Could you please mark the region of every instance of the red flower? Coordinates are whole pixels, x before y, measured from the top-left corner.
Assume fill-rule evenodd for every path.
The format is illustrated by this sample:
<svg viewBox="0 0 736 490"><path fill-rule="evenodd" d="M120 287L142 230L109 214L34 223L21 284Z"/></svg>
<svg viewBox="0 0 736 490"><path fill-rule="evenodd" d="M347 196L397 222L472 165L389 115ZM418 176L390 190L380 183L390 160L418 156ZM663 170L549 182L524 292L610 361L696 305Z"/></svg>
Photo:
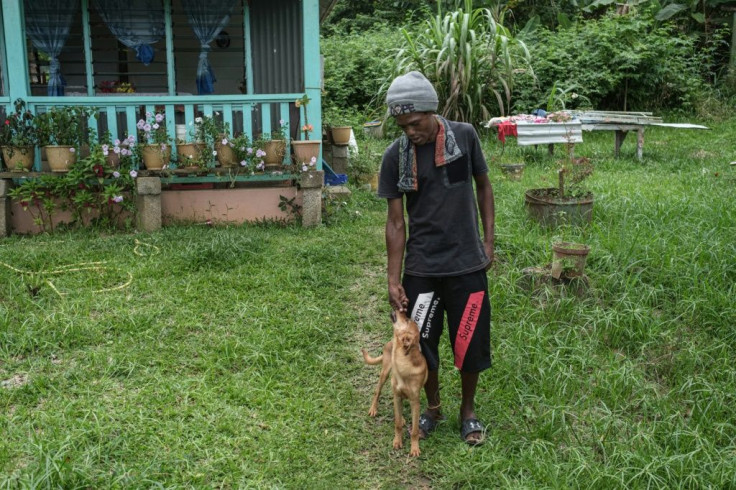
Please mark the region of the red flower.
<svg viewBox="0 0 736 490"><path fill-rule="evenodd" d="M103 166L98 164L93 167L93 170L98 177L103 177L104 173L104 169Z"/></svg>
<svg viewBox="0 0 736 490"><path fill-rule="evenodd" d="M10 122L7 118L5 121L5 125L9 125L10 123Z"/></svg>

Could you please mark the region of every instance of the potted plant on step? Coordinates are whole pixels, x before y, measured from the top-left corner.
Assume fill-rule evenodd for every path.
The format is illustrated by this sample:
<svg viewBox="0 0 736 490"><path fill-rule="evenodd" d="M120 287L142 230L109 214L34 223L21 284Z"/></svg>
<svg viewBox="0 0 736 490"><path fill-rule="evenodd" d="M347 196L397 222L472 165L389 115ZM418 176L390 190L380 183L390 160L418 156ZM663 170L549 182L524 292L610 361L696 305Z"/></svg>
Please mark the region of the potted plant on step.
<svg viewBox="0 0 736 490"><path fill-rule="evenodd" d="M321 140L309 140L310 131L313 131L313 126L308 121L307 107L311 99L305 93L301 98L296 100L295 104L297 108L302 107L304 114L304 123L301 128L304 138L303 140L291 142L294 152L294 163L299 167L311 162L313 158L316 160L319 156Z"/></svg>
<svg viewBox="0 0 736 490"><path fill-rule="evenodd" d="M177 165L179 168L200 169L205 169L211 166L217 153L214 146L219 133L218 124L213 116L205 115L200 117L196 117L193 122L189 122L190 130L189 141L178 139L176 143L177 153Z"/></svg>
<svg viewBox="0 0 736 490"><path fill-rule="evenodd" d="M277 170L282 166L286 150L286 144L289 139L288 128L288 122L282 119L279 122L279 129L270 133L270 140L264 136L261 137L261 145L265 153L264 160L265 170Z"/></svg>
<svg viewBox="0 0 736 490"><path fill-rule="evenodd" d="M36 127L40 145L44 148L49 167L52 172L67 172L71 166L77 161L79 149L86 140L85 136L89 130L88 126L89 118L96 115L94 108L77 106L56 106L47 111L36 116Z"/></svg>
<svg viewBox="0 0 736 490"><path fill-rule="evenodd" d="M145 119L140 119L137 124L139 145L135 146L140 160L148 170L160 170L169 164L171 156L171 139L167 131L165 123L166 120L164 112L159 112L153 113L149 111L146 115Z"/></svg>
<svg viewBox="0 0 736 490"><path fill-rule="evenodd" d="M38 141L33 115L26 107L26 103L21 99L17 99L14 104L15 111L7 115L0 131L0 146L2 146L2 154L6 169L12 171L27 171L31 169L35 158L35 146Z"/></svg>
<svg viewBox="0 0 736 490"><path fill-rule="evenodd" d="M591 222L594 198L592 192L584 188L581 184L594 171L589 159L584 157L576 158L572 156L572 145L568 145L567 158L561 162L557 172L557 187L529 189L525 194L525 203L531 217L544 226L556 227L562 224L577 225L585 225Z"/></svg>

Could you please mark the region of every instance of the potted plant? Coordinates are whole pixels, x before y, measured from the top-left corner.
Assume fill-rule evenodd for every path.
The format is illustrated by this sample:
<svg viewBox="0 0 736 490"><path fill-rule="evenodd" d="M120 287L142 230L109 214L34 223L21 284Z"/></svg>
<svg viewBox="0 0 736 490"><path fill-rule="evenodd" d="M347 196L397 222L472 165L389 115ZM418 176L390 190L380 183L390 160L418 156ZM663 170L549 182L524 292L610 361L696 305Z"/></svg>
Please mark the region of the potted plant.
<svg viewBox="0 0 736 490"><path fill-rule="evenodd" d="M113 140L108 130L100 137L99 144L100 148L108 166L113 169L122 168L128 169L132 167L135 144L135 138L132 134L122 140L118 139Z"/></svg>
<svg viewBox="0 0 736 490"><path fill-rule="evenodd" d="M169 164L171 156L171 139L166 129L165 122L165 113L161 112L153 113L149 111L146 115L145 119L140 119L137 124L139 135L138 139L139 143L136 147L140 159L148 170L160 170Z"/></svg>
<svg viewBox="0 0 736 490"><path fill-rule="evenodd" d="M294 102L297 108L302 107L304 114L304 123L301 128L304 138L303 140L291 142L294 152L294 163L298 166L311 162L312 158L318 158L320 149L321 141L317 140L309 141L309 133L313 131L313 127L308 121L307 107L311 99L306 94Z"/></svg>
<svg viewBox="0 0 736 490"><path fill-rule="evenodd" d="M46 158L52 172L66 172L76 162L81 145L86 141L85 135L88 131L88 122L90 117L96 114L92 107L70 106L56 106L46 112L36 116L36 127L40 145L45 149Z"/></svg>
<svg viewBox="0 0 736 490"><path fill-rule="evenodd" d="M15 112L8 114L0 131L0 146L2 146L2 154L6 168L12 171L27 171L31 169L35 158L35 146L38 141L33 115L26 107L26 103L21 99L17 99L14 104Z"/></svg>
<svg viewBox="0 0 736 490"><path fill-rule="evenodd" d="M329 133L331 137L332 144L344 146L348 145L349 143L352 130L352 126L346 125L337 125L332 122L337 119L337 115L335 111L330 108L323 113L323 127L329 128Z"/></svg>
<svg viewBox="0 0 736 490"><path fill-rule="evenodd" d="M265 154L264 159L265 165L265 169L278 169L282 164L284 159L286 148L286 143L289 139L288 128L288 122L281 119L279 122L279 130L271 132L270 139L261 138L261 143Z"/></svg>
<svg viewBox="0 0 736 490"><path fill-rule="evenodd" d="M562 224L577 225L585 225L592 221L593 193L584 188L581 184L592 173L593 167L589 159L584 157L576 158L572 157L572 145L568 145L567 158L561 162L557 172L558 187L529 189L525 194L525 203L531 217L544 226L556 227Z"/></svg>
<svg viewBox="0 0 736 490"><path fill-rule="evenodd" d="M190 131L190 141L178 139L176 144L178 163L178 167L199 168L207 168L213 160L214 152L214 143L217 136L217 127L214 117L205 115L200 117L196 117L193 122L188 123L192 128Z"/></svg>
<svg viewBox="0 0 736 490"><path fill-rule="evenodd" d="M585 244L563 241L559 241L552 244L553 254L553 260L551 265L550 274L554 279L583 277L587 256L591 248Z"/></svg>

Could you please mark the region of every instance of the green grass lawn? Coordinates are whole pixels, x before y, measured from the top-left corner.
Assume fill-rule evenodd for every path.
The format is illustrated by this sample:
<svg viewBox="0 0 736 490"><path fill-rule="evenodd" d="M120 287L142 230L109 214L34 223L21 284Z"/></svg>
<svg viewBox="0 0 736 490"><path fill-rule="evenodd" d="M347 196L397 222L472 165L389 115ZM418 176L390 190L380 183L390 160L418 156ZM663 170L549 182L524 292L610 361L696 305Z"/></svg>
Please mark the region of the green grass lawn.
<svg viewBox="0 0 736 490"><path fill-rule="evenodd" d="M0 481L3 487L115 488L132 487L407 488L505 487L524 488L736 488L736 185L736 121L715 124L710 132L647 129L644 161L636 162L633 137L625 142L620 159L613 159L613 134L586 133L575 154L590 157L597 168L587 183L596 195L593 224L586 229L564 230L564 237L591 245L587 269L592 287L580 297L556 288L524 290L522 269L550 262L552 240L563 237L561 230L544 230L528 219L522 202L525 189L553 185L555 162L543 149L519 149L511 139L504 155L528 163L522 182L505 181L495 166L501 150L490 135L485 142L497 201L497 262L490 275L493 316L494 367L481 377L476 412L491 427L486 445L472 450L460 441L458 418L460 385L445 343L441 374L443 407L449 419L421 446L421 458L409 459L408 450L392 451L391 397L386 386L377 419L366 416L379 369L363 365L359 349L364 346L376 355L391 333L385 287L384 202L356 188L349 202L332 207L326 225L312 229L266 225L168 228L154 234L104 235L81 232L2 239L0 249ZM379 151L386 141L362 149Z"/></svg>

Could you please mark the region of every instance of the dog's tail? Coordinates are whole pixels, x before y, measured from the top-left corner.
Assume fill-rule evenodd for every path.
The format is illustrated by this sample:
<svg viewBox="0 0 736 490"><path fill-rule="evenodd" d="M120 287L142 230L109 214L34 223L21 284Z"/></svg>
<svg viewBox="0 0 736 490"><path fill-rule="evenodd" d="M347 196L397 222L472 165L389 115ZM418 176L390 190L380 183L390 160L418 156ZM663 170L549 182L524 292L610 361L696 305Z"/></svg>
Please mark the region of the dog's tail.
<svg viewBox="0 0 736 490"><path fill-rule="evenodd" d="M371 365L373 365L382 364L383 354L375 358L370 356L365 350L366 349L361 349L361 350L365 363Z"/></svg>

